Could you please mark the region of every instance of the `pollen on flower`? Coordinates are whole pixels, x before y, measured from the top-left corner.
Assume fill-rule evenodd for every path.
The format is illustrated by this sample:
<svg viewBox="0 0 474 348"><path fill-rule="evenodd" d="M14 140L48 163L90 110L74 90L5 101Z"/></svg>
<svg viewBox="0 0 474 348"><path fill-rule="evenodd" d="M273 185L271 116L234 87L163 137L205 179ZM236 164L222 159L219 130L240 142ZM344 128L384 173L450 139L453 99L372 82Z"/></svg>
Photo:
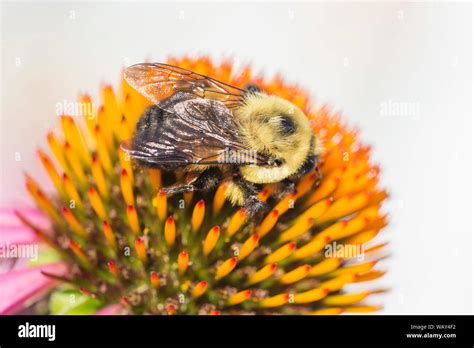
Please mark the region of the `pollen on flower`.
<svg viewBox="0 0 474 348"><path fill-rule="evenodd" d="M360 142L356 133L325 107L312 104L308 93L297 86L286 84L281 77L267 79L255 74L249 66L236 71L230 62L214 63L207 57L170 59L168 63L187 68L240 88L254 82L263 92L283 97L304 111L322 148L317 168L301 178L285 197L274 195L278 183L265 185L258 194L258 199L266 204L263 213L253 219L244 208L231 205L225 198L229 183L221 182L215 190L167 196L162 189L183 179L185 173L143 168L133 162L121 148L121 144L130 138L142 113L151 103L122 79L118 91L110 85L103 85L98 109L93 110L91 97L80 97L93 111L81 120L64 114L60 119L61 132L49 132L47 136L49 151L38 150L38 158L57 192L45 193L31 175L26 175L26 187L34 201L52 222L50 230L44 231L20 215L21 220L35 232L44 243L58 251L69 269L68 278L60 279L105 306L118 303L126 314L180 314L313 314L318 315L377 311L381 306L365 302L384 290L371 287L369 281L383 277L385 271L377 269L388 243L378 241L378 235L388 222L381 208L388 192L379 187L380 168L370 160L370 147ZM368 284L364 290L352 293L347 286L352 283ZM364 250L363 255L337 252L343 250Z"/></svg>

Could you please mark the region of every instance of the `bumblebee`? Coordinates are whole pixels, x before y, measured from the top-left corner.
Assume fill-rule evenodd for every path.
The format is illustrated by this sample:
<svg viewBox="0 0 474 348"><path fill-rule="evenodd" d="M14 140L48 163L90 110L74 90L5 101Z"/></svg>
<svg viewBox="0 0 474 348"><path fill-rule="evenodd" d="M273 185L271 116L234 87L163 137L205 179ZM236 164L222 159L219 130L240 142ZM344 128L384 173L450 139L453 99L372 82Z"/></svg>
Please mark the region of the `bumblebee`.
<svg viewBox="0 0 474 348"><path fill-rule="evenodd" d="M227 182L226 197L232 204L243 206L251 216L260 211L265 205L257 197L262 184L279 183L277 193L283 195L294 189L294 182L307 173L317 168L319 152L318 142L303 111L285 99L263 93L257 86L251 85L241 89L211 78L179 67L158 63L143 63L128 67L123 74L127 82L154 104L145 110L137 123L135 134L132 139L122 144L122 148L140 165L167 171L181 171L185 173L183 181L162 190L168 195L193 191L204 191L212 189L223 181Z"/></svg>

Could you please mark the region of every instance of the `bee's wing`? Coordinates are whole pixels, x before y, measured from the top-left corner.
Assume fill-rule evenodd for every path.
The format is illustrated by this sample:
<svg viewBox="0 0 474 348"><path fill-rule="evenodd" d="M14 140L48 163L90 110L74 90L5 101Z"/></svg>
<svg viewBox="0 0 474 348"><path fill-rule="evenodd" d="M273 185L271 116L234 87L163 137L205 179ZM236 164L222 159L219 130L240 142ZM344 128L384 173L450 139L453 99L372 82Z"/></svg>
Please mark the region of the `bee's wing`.
<svg viewBox="0 0 474 348"><path fill-rule="evenodd" d="M199 74L183 68L161 63L142 63L128 67L124 73L125 80L135 89L152 102L160 106L160 102L179 91L189 93L199 98L203 98L215 100L223 102L228 108L232 108L240 103L245 91L236 87L227 84L204 75Z"/></svg>
<svg viewBox="0 0 474 348"><path fill-rule="evenodd" d="M265 165L271 160L265 155L255 153L241 142L238 135L239 128L236 120L223 102L209 99L189 98L177 102L163 111L163 116L149 117L139 122L134 139L121 145L132 157L150 166L171 165L181 166L191 164L246 164Z"/></svg>

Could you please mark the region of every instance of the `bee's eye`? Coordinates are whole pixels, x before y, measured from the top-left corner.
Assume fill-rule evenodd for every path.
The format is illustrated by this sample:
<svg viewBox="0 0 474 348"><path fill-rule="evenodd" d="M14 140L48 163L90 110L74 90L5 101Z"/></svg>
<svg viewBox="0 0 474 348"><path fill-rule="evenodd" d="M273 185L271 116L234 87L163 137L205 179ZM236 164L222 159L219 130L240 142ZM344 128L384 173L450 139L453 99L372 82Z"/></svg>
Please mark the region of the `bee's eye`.
<svg viewBox="0 0 474 348"><path fill-rule="evenodd" d="M294 134L296 130L296 126L294 122L290 117L285 115L281 117L281 133L284 135L289 135Z"/></svg>
<svg viewBox="0 0 474 348"><path fill-rule="evenodd" d="M283 162L281 159L275 159L274 161L275 165L279 167L280 166L284 163Z"/></svg>

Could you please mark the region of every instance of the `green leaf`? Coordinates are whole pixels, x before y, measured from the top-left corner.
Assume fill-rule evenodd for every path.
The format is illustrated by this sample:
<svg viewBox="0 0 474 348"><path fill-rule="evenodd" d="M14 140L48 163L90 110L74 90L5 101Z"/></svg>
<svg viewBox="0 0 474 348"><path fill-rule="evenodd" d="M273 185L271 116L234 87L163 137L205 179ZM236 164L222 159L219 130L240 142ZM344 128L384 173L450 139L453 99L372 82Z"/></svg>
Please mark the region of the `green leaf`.
<svg viewBox="0 0 474 348"><path fill-rule="evenodd" d="M81 315L92 314L102 307L102 303L99 301L88 296L86 296L74 289L68 289L66 290L57 290L53 292L50 298L49 305L50 313L57 315Z"/></svg>

